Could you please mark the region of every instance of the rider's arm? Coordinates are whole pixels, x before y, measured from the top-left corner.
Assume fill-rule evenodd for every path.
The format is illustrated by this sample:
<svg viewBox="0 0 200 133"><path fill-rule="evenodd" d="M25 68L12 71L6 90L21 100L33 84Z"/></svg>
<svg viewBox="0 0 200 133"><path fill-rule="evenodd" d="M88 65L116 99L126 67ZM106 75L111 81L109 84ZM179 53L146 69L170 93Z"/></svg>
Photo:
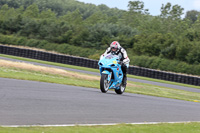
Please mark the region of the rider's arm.
<svg viewBox="0 0 200 133"><path fill-rule="evenodd" d="M111 49L112 48L108 47L103 55L104 56L108 54L111 50Z"/></svg>
<svg viewBox="0 0 200 133"><path fill-rule="evenodd" d="M100 58L104 57L105 56L111 51L110 47L108 48L107 48L104 54L102 54Z"/></svg>
<svg viewBox="0 0 200 133"><path fill-rule="evenodd" d="M125 64L129 64L130 60L128 57L127 53L125 49L122 49L121 51L123 54L124 59L123 62Z"/></svg>

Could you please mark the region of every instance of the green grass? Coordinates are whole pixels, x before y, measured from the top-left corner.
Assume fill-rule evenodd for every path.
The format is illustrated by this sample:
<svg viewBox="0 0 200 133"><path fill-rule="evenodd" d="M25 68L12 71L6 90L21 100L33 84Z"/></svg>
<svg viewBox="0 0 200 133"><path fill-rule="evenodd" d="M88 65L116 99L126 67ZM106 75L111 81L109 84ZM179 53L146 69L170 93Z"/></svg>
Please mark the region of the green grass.
<svg viewBox="0 0 200 133"><path fill-rule="evenodd" d="M200 123L188 123L170 124L163 123L161 124L144 124L140 125L122 124L110 126L84 126L66 127L22 127L16 128L0 127L0 133L200 133Z"/></svg>
<svg viewBox="0 0 200 133"><path fill-rule="evenodd" d="M69 85L78 86L87 87L98 88L99 84L99 81L84 80L82 79L75 78L64 76L50 74L42 73L34 71L22 70L21 69L9 68L0 67L0 77L9 78L25 80L37 81L44 82L53 83Z"/></svg>
<svg viewBox="0 0 200 133"><path fill-rule="evenodd" d="M157 82L169 84L182 86L189 87L193 88L200 89L200 86L196 86L192 85L179 83L175 82L173 82L162 80L156 79L145 77L138 76L132 75L128 75L128 77L132 78L145 80Z"/></svg>
<svg viewBox="0 0 200 133"><path fill-rule="evenodd" d="M8 55L0 54L0 57L3 57L15 59L26 61L35 62L45 64L58 66L63 67L76 69L81 70L95 72L99 72L99 70L90 68L83 67L77 66L69 65L58 63L51 62L38 60L26 58L19 57ZM173 82L167 81L156 79L155 79L144 77L132 75L128 75L128 77L133 78L145 80L157 82L170 84L184 86L186 87L190 87L200 89L200 86L197 86L184 84Z"/></svg>
<svg viewBox="0 0 200 133"><path fill-rule="evenodd" d="M26 80L31 80L36 81L53 83L69 85L87 87L100 89L99 80L95 80L79 79L74 77L70 77L52 74L43 73L35 71L25 70L13 68L8 68L0 67L0 77L9 78L19 79ZM126 92L128 92L138 94L149 95L153 96L170 98L175 99L190 101L196 102L200 102L200 93L189 92L187 91L175 89L164 87L157 86L155 85L151 85L143 83L133 82L127 82L131 85L127 86Z"/></svg>
<svg viewBox="0 0 200 133"><path fill-rule="evenodd" d="M91 68L76 66L70 65L59 63L45 61L33 59L20 57L8 55L0 54L0 57L4 57L14 59L25 61L34 62L45 64L57 66L69 68L81 70L95 72L100 72L98 71L100 70Z"/></svg>
<svg viewBox="0 0 200 133"><path fill-rule="evenodd" d="M200 93L191 92L182 90L176 89L165 87L158 86L154 85L151 85L143 83L130 82L128 83L132 83L136 85L135 87L127 87L126 92L128 92L138 94L149 95L153 96L169 98L174 99L184 100L187 101L200 102Z"/></svg>

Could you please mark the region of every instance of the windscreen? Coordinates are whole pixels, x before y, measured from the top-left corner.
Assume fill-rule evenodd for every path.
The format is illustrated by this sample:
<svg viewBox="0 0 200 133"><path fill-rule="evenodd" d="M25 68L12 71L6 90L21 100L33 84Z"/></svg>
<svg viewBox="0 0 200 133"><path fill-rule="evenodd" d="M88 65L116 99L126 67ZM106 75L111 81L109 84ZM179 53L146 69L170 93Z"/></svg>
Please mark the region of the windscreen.
<svg viewBox="0 0 200 133"><path fill-rule="evenodd" d="M116 55L109 54L104 58L107 59L111 59L119 56Z"/></svg>

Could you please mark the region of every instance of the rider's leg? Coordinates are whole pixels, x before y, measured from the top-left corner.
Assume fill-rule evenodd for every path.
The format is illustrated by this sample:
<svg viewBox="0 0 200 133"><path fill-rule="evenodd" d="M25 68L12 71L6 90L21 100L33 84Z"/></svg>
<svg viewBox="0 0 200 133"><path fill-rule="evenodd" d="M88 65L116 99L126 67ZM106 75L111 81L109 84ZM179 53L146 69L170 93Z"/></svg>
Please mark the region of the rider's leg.
<svg viewBox="0 0 200 133"><path fill-rule="evenodd" d="M122 66L123 76L124 74L122 84L125 85L127 84L127 67L124 63Z"/></svg>

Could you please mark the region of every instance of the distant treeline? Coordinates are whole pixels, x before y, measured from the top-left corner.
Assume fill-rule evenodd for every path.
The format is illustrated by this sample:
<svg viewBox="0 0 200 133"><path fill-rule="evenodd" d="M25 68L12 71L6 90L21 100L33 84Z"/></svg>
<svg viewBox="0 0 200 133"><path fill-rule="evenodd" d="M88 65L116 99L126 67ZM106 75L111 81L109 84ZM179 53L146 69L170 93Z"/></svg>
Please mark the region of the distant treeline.
<svg viewBox="0 0 200 133"><path fill-rule="evenodd" d="M109 45L114 40L119 41L122 46L127 49L129 55L132 60L131 64L150 68L195 74L199 74L200 70L196 69L200 66L200 12L193 10L187 12L185 17L181 18L184 9L177 5L172 5L169 3L162 5L160 15L156 16L149 15L148 9L144 9L144 3L141 1L130 1L128 5L128 11L120 10L116 8L110 8L103 4L98 6L91 4L87 4L73 0L4 0L0 0L0 43L9 44L24 45L52 50L63 53L98 59L100 55ZM174 67L169 69L170 65L166 65L171 62L176 62ZM157 60L156 65L149 64L146 62L155 62L152 60ZM166 67L159 67L164 60ZM190 72L193 68L194 72Z"/></svg>

